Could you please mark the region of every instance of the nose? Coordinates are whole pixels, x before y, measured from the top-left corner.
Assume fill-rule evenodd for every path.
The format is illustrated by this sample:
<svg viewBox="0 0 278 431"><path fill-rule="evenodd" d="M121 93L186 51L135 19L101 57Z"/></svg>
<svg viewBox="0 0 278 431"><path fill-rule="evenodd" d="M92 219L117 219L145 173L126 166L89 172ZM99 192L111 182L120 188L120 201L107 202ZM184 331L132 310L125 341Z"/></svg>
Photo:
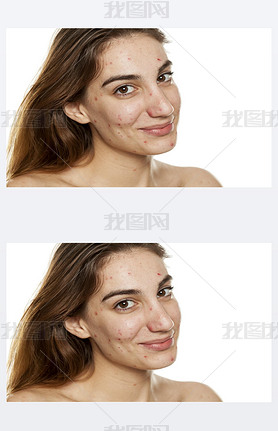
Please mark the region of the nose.
<svg viewBox="0 0 278 431"><path fill-rule="evenodd" d="M147 101L147 112L150 117L167 117L173 114L174 110L174 108L164 93L163 90L158 87L150 91Z"/></svg>
<svg viewBox="0 0 278 431"><path fill-rule="evenodd" d="M162 305L158 304L157 305L153 305L148 313L147 324L148 329L152 332L167 332L171 330L174 326L174 322L173 321Z"/></svg>

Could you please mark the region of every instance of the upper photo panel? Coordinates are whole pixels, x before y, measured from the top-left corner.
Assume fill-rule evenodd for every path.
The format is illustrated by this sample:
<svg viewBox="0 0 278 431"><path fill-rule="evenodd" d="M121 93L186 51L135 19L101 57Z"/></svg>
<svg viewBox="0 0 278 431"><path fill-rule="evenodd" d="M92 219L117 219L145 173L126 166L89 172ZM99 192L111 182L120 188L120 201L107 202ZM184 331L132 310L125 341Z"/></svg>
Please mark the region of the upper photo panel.
<svg viewBox="0 0 278 431"><path fill-rule="evenodd" d="M271 32L267 29L189 29L121 28L7 29L6 86L6 119L8 152L7 161L7 187L271 187Z"/></svg>

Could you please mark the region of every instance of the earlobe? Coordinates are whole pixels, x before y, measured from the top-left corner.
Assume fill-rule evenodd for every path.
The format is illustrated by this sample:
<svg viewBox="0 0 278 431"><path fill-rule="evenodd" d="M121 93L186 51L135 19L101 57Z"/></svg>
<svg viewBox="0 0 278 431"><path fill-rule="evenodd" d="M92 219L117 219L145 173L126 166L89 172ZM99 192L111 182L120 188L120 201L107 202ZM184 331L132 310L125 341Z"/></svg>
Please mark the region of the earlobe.
<svg viewBox="0 0 278 431"><path fill-rule="evenodd" d="M70 317L64 321L64 326L67 331L80 338L89 338L90 334L87 329L80 317Z"/></svg>
<svg viewBox="0 0 278 431"><path fill-rule="evenodd" d="M82 124L86 124L90 122L90 121L85 112L81 109L80 102L70 102L65 104L63 108L63 109L66 115L73 120L77 122Z"/></svg>

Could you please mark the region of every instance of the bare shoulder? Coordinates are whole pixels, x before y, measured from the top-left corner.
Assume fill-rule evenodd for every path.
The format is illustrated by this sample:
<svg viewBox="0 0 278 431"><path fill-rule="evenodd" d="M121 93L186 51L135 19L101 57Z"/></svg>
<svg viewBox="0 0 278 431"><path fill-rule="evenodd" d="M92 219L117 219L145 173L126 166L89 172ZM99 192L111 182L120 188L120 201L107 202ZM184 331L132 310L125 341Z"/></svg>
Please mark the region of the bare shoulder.
<svg viewBox="0 0 278 431"><path fill-rule="evenodd" d="M163 187L221 187L220 182L208 171L204 169L195 167L180 167L171 165L157 161L156 161L156 169L158 174L159 182L158 186Z"/></svg>
<svg viewBox="0 0 278 431"><path fill-rule="evenodd" d="M42 398L42 394L38 391L33 389L25 389L16 392L8 396L6 401L9 402L31 402L44 401Z"/></svg>
<svg viewBox="0 0 278 431"><path fill-rule="evenodd" d="M201 168L191 167L187 167L183 168L180 169L182 169L181 174L183 176L184 184L185 186L190 187L222 187L220 183L210 172L206 170Z"/></svg>
<svg viewBox="0 0 278 431"><path fill-rule="evenodd" d="M181 384L180 389L181 387L182 395L182 401L191 402L222 402L221 398L217 395L215 391L208 386L202 383L194 382L180 382Z"/></svg>
<svg viewBox="0 0 278 431"><path fill-rule="evenodd" d="M155 375L156 382L158 390L159 397L158 401L175 402L222 402L221 398L208 386L204 384L196 382L184 382L171 380L157 375Z"/></svg>
<svg viewBox="0 0 278 431"><path fill-rule="evenodd" d="M66 402L73 401L66 397L61 395L56 389L40 388L31 388L20 390L8 396L6 401L9 402Z"/></svg>
<svg viewBox="0 0 278 431"><path fill-rule="evenodd" d="M6 183L7 187L44 187L45 183L41 177L41 176L34 174L25 174L11 179Z"/></svg>
<svg viewBox="0 0 278 431"><path fill-rule="evenodd" d="M31 172L33 173L24 174L8 180L6 186L9 187L65 187L65 184L60 179L58 175L52 173L52 174L36 172Z"/></svg>

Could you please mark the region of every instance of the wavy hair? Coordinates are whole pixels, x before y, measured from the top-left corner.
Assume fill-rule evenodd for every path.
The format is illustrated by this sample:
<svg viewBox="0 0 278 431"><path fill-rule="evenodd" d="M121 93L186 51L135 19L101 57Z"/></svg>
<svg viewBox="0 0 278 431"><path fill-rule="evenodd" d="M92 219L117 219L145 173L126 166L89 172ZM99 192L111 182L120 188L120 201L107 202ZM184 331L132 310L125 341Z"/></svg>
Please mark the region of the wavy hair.
<svg viewBox="0 0 278 431"><path fill-rule="evenodd" d="M35 385L40 385L56 387L66 383L68 379L72 380L85 371L93 370L93 352L90 340L77 337L66 330L64 322L67 318L80 315L84 309L89 298L101 288L102 282L101 270L112 255L123 252L130 252L135 249L140 249L149 251L164 259L168 257L165 250L161 245L154 243L63 243L57 247L38 292L24 313L20 321L10 349L8 363L8 378L7 391L8 395Z"/></svg>
<svg viewBox="0 0 278 431"><path fill-rule="evenodd" d="M23 174L38 171L58 172L64 170L68 165L72 167L93 152L93 143L91 130L89 124L80 124L66 116L63 109L66 103L78 101L82 98L88 85L101 72L100 56L111 40L124 37L129 37L134 34L144 34L162 43L168 42L165 36L159 29L151 28L102 28L86 29L65 28L59 30L54 38L47 57L35 82L24 98L17 113L9 138L7 179L9 180Z"/></svg>

